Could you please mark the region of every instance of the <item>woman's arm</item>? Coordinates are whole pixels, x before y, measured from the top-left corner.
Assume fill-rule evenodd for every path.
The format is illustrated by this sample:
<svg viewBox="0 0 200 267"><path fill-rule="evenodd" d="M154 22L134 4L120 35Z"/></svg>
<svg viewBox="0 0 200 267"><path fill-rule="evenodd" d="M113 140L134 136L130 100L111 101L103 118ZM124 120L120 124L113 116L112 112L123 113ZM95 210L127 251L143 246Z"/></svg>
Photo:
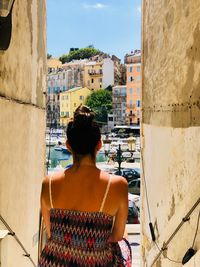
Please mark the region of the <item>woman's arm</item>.
<svg viewBox="0 0 200 267"><path fill-rule="evenodd" d="M121 197L119 201L119 207L115 217L115 220L111 236L109 240L111 242L117 242L121 240L122 240L124 234L126 222L127 222L128 210L128 186L127 181L123 178L122 178L119 185L120 189L119 188L120 192L119 192Z"/></svg>

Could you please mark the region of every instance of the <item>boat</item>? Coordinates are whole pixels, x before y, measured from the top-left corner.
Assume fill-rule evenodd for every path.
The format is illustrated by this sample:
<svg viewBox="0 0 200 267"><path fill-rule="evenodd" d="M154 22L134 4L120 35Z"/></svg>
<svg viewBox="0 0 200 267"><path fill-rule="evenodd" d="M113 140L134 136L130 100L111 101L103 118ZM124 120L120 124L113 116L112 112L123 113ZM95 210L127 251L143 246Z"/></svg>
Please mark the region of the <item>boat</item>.
<svg viewBox="0 0 200 267"><path fill-rule="evenodd" d="M71 154L68 149L64 146L61 146L62 152L65 154Z"/></svg>
<svg viewBox="0 0 200 267"><path fill-rule="evenodd" d="M62 146L60 145L56 145L54 148L55 151L62 151Z"/></svg>

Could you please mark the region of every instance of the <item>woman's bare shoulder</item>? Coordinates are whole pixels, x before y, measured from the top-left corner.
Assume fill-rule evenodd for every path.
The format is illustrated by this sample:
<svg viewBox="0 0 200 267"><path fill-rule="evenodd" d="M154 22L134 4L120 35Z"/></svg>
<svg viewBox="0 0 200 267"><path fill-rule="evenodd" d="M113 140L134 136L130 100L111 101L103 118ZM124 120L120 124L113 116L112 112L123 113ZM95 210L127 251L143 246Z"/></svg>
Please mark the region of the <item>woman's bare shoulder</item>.
<svg viewBox="0 0 200 267"><path fill-rule="evenodd" d="M122 185L123 184L124 185L128 185L127 181L124 177L116 175L112 175L112 180L114 183Z"/></svg>
<svg viewBox="0 0 200 267"><path fill-rule="evenodd" d="M51 174L46 175L43 179L42 186L47 187L45 186L49 186L50 179L51 179L51 183L55 183L60 181L60 180L64 178L65 174L64 171L59 171L61 172L58 172Z"/></svg>

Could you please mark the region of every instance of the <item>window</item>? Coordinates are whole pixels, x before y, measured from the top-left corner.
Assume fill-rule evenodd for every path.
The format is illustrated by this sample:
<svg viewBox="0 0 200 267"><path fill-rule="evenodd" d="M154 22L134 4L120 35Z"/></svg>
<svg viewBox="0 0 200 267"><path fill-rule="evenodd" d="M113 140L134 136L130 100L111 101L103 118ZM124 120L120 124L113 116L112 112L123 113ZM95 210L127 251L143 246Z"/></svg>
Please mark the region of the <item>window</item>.
<svg viewBox="0 0 200 267"><path fill-rule="evenodd" d="M67 90L66 89L65 85L64 87L63 85L63 91Z"/></svg>
<svg viewBox="0 0 200 267"><path fill-rule="evenodd" d="M92 77L91 82L92 83L94 83L94 79Z"/></svg>
<svg viewBox="0 0 200 267"><path fill-rule="evenodd" d="M109 121L113 121L113 117L109 117L108 119Z"/></svg>
<svg viewBox="0 0 200 267"><path fill-rule="evenodd" d="M102 78L99 78L99 82L102 83Z"/></svg>
<svg viewBox="0 0 200 267"><path fill-rule="evenodd" d="M59 102L60 96L60 95L57 95L57 99Z"/></svg>
<svg viewBox="0 0 200 267"><path fill-rule="evenodd" d="M102 88L102 85L100 83L100 88Z"/></svg>
<svg viewBox="0 0 200 267"><path fill-rule="evenodd" d="M64 112L61 112L61 116L64 116Z"/></svg>
<svg viewBox="0 0 200 267"><path fill-rule="evenodd" d="M133 76L130 76L129 80L130 78L130 82L133 82L134 79Z"/></svg>
<svg viewBox="0 0 200 267"><path fill-rule="evenodd" d="M76 107L76 103L74 103L74 107Z"/></svg>
<svg viewBox="0 0 200 267"><path fill-rule="evenodd" d="M130 94L134 93L133 92L133 88L130 88Z"/></svg>
<svg viewBox="0 0 200 267"><path fill-rule="evenodd" d="M48 86L48 94L50 94L51 90L50 86L49 88Z"/></svg>
<svg viewBox="0 0 200 267"><path fill-rule="evenodd" d="M140 67L139 65L136 69L137 72L140 72Z"/></svg>
<svg viewBox="0 0 200 267"><path fill-rule="evenodd" d="M68 118L69 116L69 112L65 112L66 117Z"/></svg>
<svg viewBox="0 0 200 267"><path fill-rule="evenodd" d="M137 92L139 95L140 91L140 88L137 88Z"/></svg>
<svg viewBox="0 0 200 267"><path fill-rule="evenodd" d="M131 66L129 69L129 72L132 72L133 68Z"/></svg>
<svg viewBox="0 0 200 267"><path fill-rule="evenodd" d="M84 100L84 96L81 95L79 98L80 100Z"/></svg>
<svg viewBox="0 0 200 267"><path fill-rule="evenodd" d="M140 100L136 100L136 107L140 107Z"/></svg>
<svg viewBox="0 0 200 267"><path fill-rule="evenodd" d="M130 100L129 105L130 103L130 108L132 108L132 100Z"/></svg>
<svg viewBox="0 0 200 267"><path fill-rule="evenodd" d="M65 100L68 100L68 95L66 95L65 98Z"/></svg>
<svg viewBox="0 0 200 267"><path fill-rule="evenodd" d="M140 82L140 76L137 76L136 79L137 82Z"/></svg>

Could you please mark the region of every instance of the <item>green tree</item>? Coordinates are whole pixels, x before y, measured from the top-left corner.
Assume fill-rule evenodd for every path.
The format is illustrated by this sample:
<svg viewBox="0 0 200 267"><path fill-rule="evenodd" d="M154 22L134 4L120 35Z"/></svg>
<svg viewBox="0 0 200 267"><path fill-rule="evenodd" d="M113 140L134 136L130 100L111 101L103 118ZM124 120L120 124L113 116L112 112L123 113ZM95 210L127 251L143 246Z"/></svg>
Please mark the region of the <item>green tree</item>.
<svg viewBox="0 0 200 267"><path fill-rule="evenodd" d="M86 105L90 107L95 113L97 122L106 123L107 123L107 117L112 108L112 93L109 91L102 89L100 89L95 91L87 98L86 103Z"/></svg>
<svg viewBox="0 0 200 267"><path fill-rule="evenodd" d="M48 53L47 54L47 59L53 58L52 57L52 55Z"/></svg>
<svg viewBox="0 0 200 267"><path fill-rule="evenodd" d="M73 60L74 58L74 60L85 59L89 58L98 54L102 52L97 49L91 46L89 47L83 48L76 50L71 51L67 54L62 55L60 58L59 58L62 63L69 62Z"/></svg>

